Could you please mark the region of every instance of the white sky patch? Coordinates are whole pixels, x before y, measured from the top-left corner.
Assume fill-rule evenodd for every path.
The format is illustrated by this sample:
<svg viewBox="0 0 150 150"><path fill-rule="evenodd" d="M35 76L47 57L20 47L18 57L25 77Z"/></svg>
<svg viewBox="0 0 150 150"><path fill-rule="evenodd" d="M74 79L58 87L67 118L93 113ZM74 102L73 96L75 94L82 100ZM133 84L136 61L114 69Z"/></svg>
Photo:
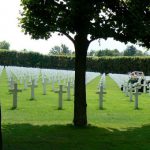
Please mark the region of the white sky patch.
<svg viewBox="0 0 150 150"><path fill-rule="evenodd" d="M57 45L59 46L62 44L64 44L70 48L70 50L74 51L74 46L73 44L67 37L63 36L58 36L57 34L53 34L53 35L50 39L46 40L31 40L30 36L28 35L23 35L25 34L21 32L21 28L18 27L18 22L19 24L17 17L19 17L20 4L20 0L0 0L0 41L1 41L5 40L10 43L10 49L19 51L25 49L34 51L39 52L43 54L48 54L49 50L53 47ZM117 49L120 51L121 51L125 50L126 46L126 45L120 42L116 41L113 40L113 39L112 39L105 40L101 40L100 44L99 46L98 40L93 41L90 45L88 51L93 50L100 50L108 48L109 49ZM136 47L137 49L141 50L145 49L144 48L137 46Z"/></svg>

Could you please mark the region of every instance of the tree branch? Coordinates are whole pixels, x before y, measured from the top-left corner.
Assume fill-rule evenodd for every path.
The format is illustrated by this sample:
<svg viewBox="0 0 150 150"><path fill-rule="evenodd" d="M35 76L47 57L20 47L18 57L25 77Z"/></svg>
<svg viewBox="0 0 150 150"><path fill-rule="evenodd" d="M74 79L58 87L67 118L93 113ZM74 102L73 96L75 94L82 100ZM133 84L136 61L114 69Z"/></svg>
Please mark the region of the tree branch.
<svg viewBox="0 0 150 150"><path fill-rule="evenodd" d="M70 35L65 32L58 30L56 30L56 31L61 33L70 39L73 43L73 45L75 41L74 40Z"/></svg>

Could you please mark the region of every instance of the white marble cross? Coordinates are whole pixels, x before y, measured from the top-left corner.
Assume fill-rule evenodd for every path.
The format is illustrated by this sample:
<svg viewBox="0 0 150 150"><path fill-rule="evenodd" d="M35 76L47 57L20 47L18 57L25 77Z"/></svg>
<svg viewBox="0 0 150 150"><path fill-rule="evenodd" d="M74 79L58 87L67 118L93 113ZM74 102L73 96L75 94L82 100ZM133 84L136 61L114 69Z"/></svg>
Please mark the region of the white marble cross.
<svg viewBox="0 0 150 150"><path fill-rule="evenodd" d="M22 92L22 90L18 89L17 84L18 83L14 83L14 89L9 90L9 92L13 94L13 108L12 106L13 109L17 108L17 94L18 92Z"/></svg>
<svg viewBox="0 0 150 150"><path fill-rule="evenodd" d="M63 91L63 85L59 85L59 90L55 91L55 93L58 93L58 109L60 109L61 111L62 107L62 99L63 93L66 93L66 91Z"/></svg>
<svg viewBox="0 0 150 150"><path fill-rule="evenodd" d="M55 92L55 82L53 78L52 81L52 91Z"/></svg>
<svg viewBox="0 0 150 150"><path fill-rule="evenodd" d="M43 87L43 95L46 95L46 86L48 82L48 80L45 76L42 83Z"/></svg>
<svg viewBox="0 0 150 150"><path fill-rule="evenodd" d="M24 84L24 89L25 91L28 87L27 82L27 80L24 76L23 80Z"/></svg>
<svg viewBox="0 0 150 150"><path fill-rule="evenodd" d="M104 92L104 89L102 84L100 84L99 91L95 93L98 94L99 94L99 109L103 109L103 94L106 94L106 92Z"/></svg>
<svg viewBox="0 0 150 150"><path fill-rule="evenodd" d="M137 85L135 88L135 92L133 93L135 96L135 107L133 108L138 109L138 96L141 95L138 91L139 87Z"/></svg>
<svg viewBox="0 0 150 150"><path fill-rule="evenodd" d="M71 99L70 96L71 91L70 93L71 86L71 82L69 80L66 87L67 89L67 100L69 100Z"/></svg>
<svg viewBox="0 0 150 150"><path fill-rule="evenodd" d="M14 82L15 84L13 77L11 77L9 81L8 80L10 89L14 89Z"/></svg>
<svg viewBox="0 0 150 150"><path fill-rule="evenodd" d="M146 85L146 80L144 80L143 84L140 86L143 86L143 93L146 93L147 83Z"/></svg>
<svg viewBox="0 0 150 150"><path fill-rule="evenodd" d="M30 100L34 100L35 99L34 90L37 86L35 83L35 80L33 79L32 78L31 85L28 85L28 87L31 87L31 96Z"/></svg>
<svg viewBox="0 0 150 150"><path fill-rule="evenodd" d="M134 101L132 100L133 92L134 88L133 88L131 83L129 83L129 89L128 87L129 91L129 94L130 102Z"/></svg>

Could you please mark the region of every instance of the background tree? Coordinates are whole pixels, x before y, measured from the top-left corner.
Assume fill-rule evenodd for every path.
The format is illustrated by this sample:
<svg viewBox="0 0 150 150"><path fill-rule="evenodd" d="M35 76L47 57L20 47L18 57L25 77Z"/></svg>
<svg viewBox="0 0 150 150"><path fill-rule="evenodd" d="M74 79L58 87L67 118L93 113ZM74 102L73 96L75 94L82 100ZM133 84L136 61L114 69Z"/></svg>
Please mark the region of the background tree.
<svg viewBox="0 0 150 150"><path fill-rule="evenodd" d="M137 50L135 56L144 56L144 54L141 50Z"/></svg>
<svg viewBox="0 0 150 150"><path fill-rule="evenodd" d="M89 51L87 55L90 56L95 56L96 55L96 51L95 50L91 50L90 53Z"/></svg>
<svg viewBox="0 0 150 150"><path fill-rule="evenodd" d="M96 56L121 56L121 53L116 49L112 50L107 49L103 50L100 50L96 52Z"/></svg>
<svg viewBox="0 0 150 150"><path fill-rule="evenodd" d="M131 46L127 46L127 47L124 51L124 56L135 56L137 50L136 47L135 48L132 44Z"/></svg>
<svg viewBox="0 0 150 150"><path fill-rule="evenodd" d="M124 50L123 54L124 52L124 56L142 56L145 54L141 51L136 49L136 46L135 48L132 44L131 46L126 46L128 47Z"/></svg>
<svg viewBox="0 0 150 150"><path fill-rule="evenodd" d="M61 55L61 50L60 46L55 46L52 48L51 49L49 53L49 55Z"/></svg>
<svg viewBox="0 0 150 150"><path fill-rule="evenodd" d="M61 48L63 56L64 55L70 55L71 54L71 50L69 50L69 46L68 48L65 44L61 44Z"/></svg>
<svg viewBox="0 0 150 150"><path fill-rule="evenodd" d="M87 116L86 109L87 105L86 100L85 74L86 68L86 61L87 51L90 43L95 40L101 38L106 39L109 37L114 37L114 39L123 42L127 42L129 41L133 43L137 42L139 40L140 44L145 46L150 47L150 43L148 39L150 39L150 31L149 26L150 0L127 0L129 1L121 0L79 0L81 1L75 0L21 0L22 5L23 9L21 16L20 22L21 26L24 30L25 34L29 34L35 39L47 39L51 37L53 32L58 32L66 36L73 42L75 49L75 89L74 112L74 117L73 121L75 126L87 126Z"/></svg>
<svg viewBox="0 0 150 150"><path fill-rule="evenodd" d="M10 44L9 43L5 41L1 41L0 44L0 49L4 49L9 50L10 46Z"/></svg>
<svg viewBox="0 0 150 150"><path fill-rule="evenodd" d="M61 44L61 46L55 46L50 50L49 55L70 55L71 54L71 50L69 50L69 49L65 44Z"/></svg>

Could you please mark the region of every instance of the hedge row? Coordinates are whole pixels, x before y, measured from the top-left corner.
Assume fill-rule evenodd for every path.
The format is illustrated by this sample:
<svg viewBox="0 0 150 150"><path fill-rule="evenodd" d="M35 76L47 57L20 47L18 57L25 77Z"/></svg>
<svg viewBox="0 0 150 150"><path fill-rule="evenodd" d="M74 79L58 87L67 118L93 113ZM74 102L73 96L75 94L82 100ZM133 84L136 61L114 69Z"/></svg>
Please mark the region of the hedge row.
<svg viewBox="0 0 150 150"><path fill-rule="evenodd" d="M9 66L16 66L31 67L48 68L65 69L74 69L74 57L54 56L43 55L39 53L33 52L25 52L7 51L0 51L0 65Z"/></svg>
<svg viewBox="0 0 150 150"><path fill-rule="evenodd" d="M63 69L70 70L74 70L74 65L75 59L74 57L64 56L48 56L33 52L26 52L6 51L1 51L0 54L0 65L9 66L18 66L31 67L48 68ZM127 72L136 70L139 71L143 71L146 75L150 75L150 57L146 56L140 57L123 57L119 56L121 57L87 57L87 70L90 71L110 73L127 73Z"/></svg>
<svg viewBox="0 0 150 150"><path fill-rule="evenodd" d="M87 65L88 70L95 71L103 72L108 73L121 73L125 74L132 71L142 71L146 74L144 75L150 75L150 57L146 56L136 57L127 57L121 56L119 57L102 57L88 58Z"/></svg>

